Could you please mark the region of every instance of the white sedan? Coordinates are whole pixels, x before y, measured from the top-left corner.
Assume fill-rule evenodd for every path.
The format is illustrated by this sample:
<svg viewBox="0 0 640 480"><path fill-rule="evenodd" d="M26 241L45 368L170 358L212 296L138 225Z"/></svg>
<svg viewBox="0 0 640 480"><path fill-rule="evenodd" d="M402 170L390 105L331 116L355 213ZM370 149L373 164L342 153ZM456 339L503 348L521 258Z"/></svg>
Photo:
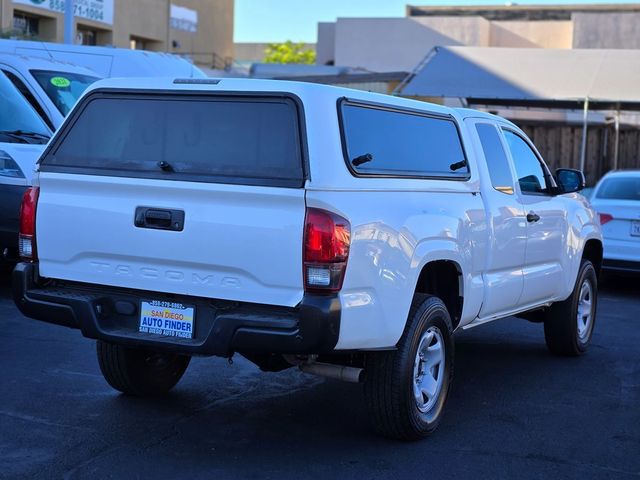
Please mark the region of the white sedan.
<svg viewBox="0 0 640 480"><path fill-rule="evenodd" d="M640 272L640 170L624 170L607 173L598 183L591 196L591 203L594 209L598 212L604 239L604 253L603 268L610 270Z"/></svg>

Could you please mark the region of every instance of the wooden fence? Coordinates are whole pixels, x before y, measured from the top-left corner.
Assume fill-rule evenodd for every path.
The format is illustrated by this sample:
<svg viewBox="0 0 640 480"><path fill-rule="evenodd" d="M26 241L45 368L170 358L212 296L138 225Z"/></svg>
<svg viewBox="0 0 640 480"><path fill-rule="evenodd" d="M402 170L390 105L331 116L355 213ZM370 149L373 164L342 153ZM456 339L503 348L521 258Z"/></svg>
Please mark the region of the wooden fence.
<svg viewBox="0 0 640 480"><path fill-rule="evenodd" d="M552 171L559 167L572 168L580 168L580 153L582 138L582 125L553 124L536 122L516 121L518 125L533 141ZM600 177L613 168L614 164L614 155L615 131L613 125L590 125L588 129L585 165L585 173L588 185L594 185ZM640 168L640 128L620 125L619 144L618 169Z"/></svg>

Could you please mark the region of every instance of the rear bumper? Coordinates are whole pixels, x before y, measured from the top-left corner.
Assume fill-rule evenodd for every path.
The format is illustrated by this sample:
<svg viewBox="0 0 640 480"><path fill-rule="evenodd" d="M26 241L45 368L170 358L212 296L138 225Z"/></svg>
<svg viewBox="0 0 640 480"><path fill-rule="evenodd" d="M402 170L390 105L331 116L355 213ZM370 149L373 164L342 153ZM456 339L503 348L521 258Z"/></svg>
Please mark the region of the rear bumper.
<svg viewBox="0 0 640 480"><path fill-rule="evenodd" d="M37 271L35 264L19 263L13 273L13 295L17 306L25 316L46 322L80 329L85 337L131 346L190 355L214 355L226 357L234 352L267 353L326 353L333 350L338 340L341 312L340 301L337 296L305 295L299 306L292 308L224 301L195 297L188 297L84 284L60 283L50 287L36 283ZM170 300L196 306L196 315L193 339L165 337L138 331L140 300Z"/></svg>
<svg viewBox="0 0 640 480"><path fill-rule="evenodd" d="M603 240L604 249L603 254L604 260L619 261L640 262L640 237L630 237L627 239L616 239L605 236Z"/></svg>

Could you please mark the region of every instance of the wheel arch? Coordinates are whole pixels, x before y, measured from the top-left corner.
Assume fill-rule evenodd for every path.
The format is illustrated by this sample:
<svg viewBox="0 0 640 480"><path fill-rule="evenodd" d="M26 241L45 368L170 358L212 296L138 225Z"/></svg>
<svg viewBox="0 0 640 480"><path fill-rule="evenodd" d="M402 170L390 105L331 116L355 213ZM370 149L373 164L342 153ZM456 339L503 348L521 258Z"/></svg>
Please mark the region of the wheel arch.
<svg viewBox="0 0 640 480"><path fill-rule="evenodd" d="M582 259L586 259L590 261L593 265L596 271L597 276L599 276L602 267L603 255L603 245L600 239L593 238L586 240L583 250L582 255Z"/></svg>
<svg viewBox="0 0 640 480"><path fill-rule="evenodd" d="M432 260L427 262L423 265L417 280L414 294L424 294L436 296L442 300L450 314L453 328L455 329L460 322L462 314L464 301L464 280L462 268L458 262L448 259Z"/></svg>

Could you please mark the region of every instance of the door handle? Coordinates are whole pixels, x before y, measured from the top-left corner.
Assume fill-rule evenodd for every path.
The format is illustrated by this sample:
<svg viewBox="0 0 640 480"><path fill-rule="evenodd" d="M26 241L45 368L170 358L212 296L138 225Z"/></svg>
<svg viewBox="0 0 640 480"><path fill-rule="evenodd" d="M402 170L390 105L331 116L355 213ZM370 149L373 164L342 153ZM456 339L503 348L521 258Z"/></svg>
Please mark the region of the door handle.
<svg viewBox="0 0 640 480"><path fill-rule="evenodd" d="M536 222L540 220L540 216L538 215L534 212L531 212L526 215L526 218L529 223Z"/></svg>
<svg viewBox="0 0 640 480"><path fill-rule="evenodd" d="M177 231L182 231L184 227L184 220L185 214L183 210L174 210L149 207L137 207L135 212L134 221L134 225L139 228L159 229Z"/></svg>
<svg viewBox="0 0 640 480"><path fill-rule="evenodd" d="M149 209L145 212L144 217L145 224L150 225L156 225L162 227L169 227L172 219L172 215L170 211L164 210Z"/></svg>

